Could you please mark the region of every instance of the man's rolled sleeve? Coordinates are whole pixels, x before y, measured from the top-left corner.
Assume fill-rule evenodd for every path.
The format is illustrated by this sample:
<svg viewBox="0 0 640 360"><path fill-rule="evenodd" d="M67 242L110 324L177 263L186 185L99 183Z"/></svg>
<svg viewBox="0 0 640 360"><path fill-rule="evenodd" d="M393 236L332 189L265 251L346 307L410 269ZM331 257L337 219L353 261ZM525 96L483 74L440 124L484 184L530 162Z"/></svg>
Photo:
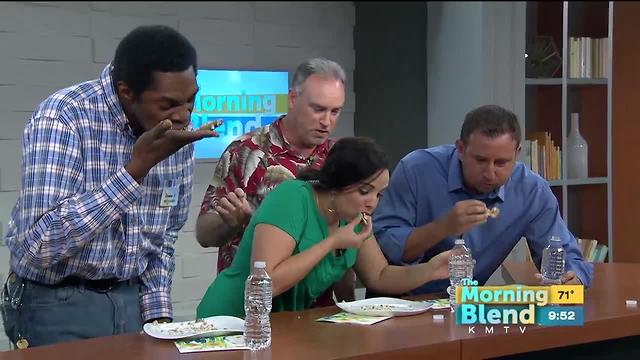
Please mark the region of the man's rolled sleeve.
<svg viewBox="0 0 640 360"><path fill-rule="evenodd" d="M585 287L590 287L593 276L593 264L577 259L573 259L569 261L568 269L565 270L570 270L574 271L581 282Z"/></svg>
<svg viewBox="0 0 640 360"><path fill-rule="evenodd" d="M237 169L245 169L242 165L238 166L238 156L235 155L234 149L238 146L238 142L234 142L225 150L215 168L211 183L205 192L200 208L199 215L213 213L217 214L215 207L216 203L228 193L234 191L237 187L241 187L242 181L235 175Z"/></svg>
<svg viewBox="0 0 640 360"><path fill-rule="evenodd" d="M564 227L564 232L562 236L562 241L565 252L565 272L570 270L575 272L577 276L585 287L589 287L591 283L593 275L593 264L588 262L583 259L581 252L578 247L576 239L568 230L564 224L558 213L556 222L562 222L555 226Z"/></svg>
<svg viewBox="0 0 640 360"><path fill-rule="evenodd" d="M217 202L218 198L216 194L219 189L211 185L209 185L204 195L203 200L200 207L199 215L209 214L210 213L218 213L215 211L214 204Z"/></svg>
<svg viewBox="0 0 640 360"><path fill-rule="evenodd" d="M534 215L525 234L528 241L534 262L540 269L542 258L543 250L547 245L551 236L559 236L565 251L565 272L570 270L574 271L585 287L590 286L593 273L593 265L585 261L577 245L577 241L567 227L560 215L558 202L554 195L546 184L541 184L537 190L539 193L535 198L537 199L529 205Z"/></svg>
<svg viewBox="0 0 640 360"><path fill-rule="evenodd" d="M408 180L404 163L401 161L397 166L392 175L387 189L381 199L378 207L373 215L373 223L374 233L383 253L390 263L398 265L405 265L418 263L422 260L422 256L409 263L402 260L405 249L408 236L415 230L416 216L416 197L411 185Z"/></svg>
<svg viewBox="0 0 640 360"><path fill-rule="evenodd" d="M390 263L397 265L411 265L420 263L423 257L421 256L411 262L405 262L403 259L406 243L408 237L414 229L413 227L398 227L396 228L392 228L380 231L379 234L386 240L379 242L381 249Z"/></svg>

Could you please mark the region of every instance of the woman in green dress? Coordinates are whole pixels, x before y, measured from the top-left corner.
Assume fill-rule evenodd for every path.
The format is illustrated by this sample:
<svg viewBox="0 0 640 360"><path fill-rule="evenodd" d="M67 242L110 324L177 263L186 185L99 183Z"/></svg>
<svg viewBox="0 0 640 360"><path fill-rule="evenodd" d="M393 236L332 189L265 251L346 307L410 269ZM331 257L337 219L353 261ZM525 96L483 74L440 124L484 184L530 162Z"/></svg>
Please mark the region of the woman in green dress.
<svg viewBox="0 0 640 360"><path fill-rule="evenodd" d="M378 204L378 200L389 181L389 172L385 154L371 138L349 137L337 141L330 151L321 169L302 171L297 179L284 181L270 191L252 217L242 238L231 266L220 273L209 287L197 308L198 318L220 315L244 317L244 286L254 261L265 261L267 271L273 282L273 311L297 311L309 308L315 299L343 275L347 269L353 267L360 280L370 289L387 294L403 294L427 282L448 277L448 259L450 252L443 252L426 263L410 266L395 266L389 265L372 233L371 214Z"/></svg>

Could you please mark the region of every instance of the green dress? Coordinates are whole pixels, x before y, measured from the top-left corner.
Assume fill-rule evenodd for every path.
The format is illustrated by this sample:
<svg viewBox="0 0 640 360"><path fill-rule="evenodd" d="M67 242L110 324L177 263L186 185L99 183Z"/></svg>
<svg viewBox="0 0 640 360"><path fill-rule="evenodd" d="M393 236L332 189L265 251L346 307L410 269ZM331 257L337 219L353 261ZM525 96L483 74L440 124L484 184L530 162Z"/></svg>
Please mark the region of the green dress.
<svg viewBox="0 0 640 360"><path fill-rule="evenodd" d="M290 235L296 243L292 256L304 251L326 238L329 233L327 224L321 216L314 200L311 184L298 180L286 180L269 192L252 217L246 229L230 267L222 271L208 288L197 308L197 318L221 315L244 317L244 286L251 269L251 256L254 231L257 224L272 224ZM309 308L315 299L344 275L345 271L354 265L357 255L357 249L349 248L341 255L336 255L332 252L327 254L300 282L285 292L274 298L272 312L285 311L297 311Z"/></svg>

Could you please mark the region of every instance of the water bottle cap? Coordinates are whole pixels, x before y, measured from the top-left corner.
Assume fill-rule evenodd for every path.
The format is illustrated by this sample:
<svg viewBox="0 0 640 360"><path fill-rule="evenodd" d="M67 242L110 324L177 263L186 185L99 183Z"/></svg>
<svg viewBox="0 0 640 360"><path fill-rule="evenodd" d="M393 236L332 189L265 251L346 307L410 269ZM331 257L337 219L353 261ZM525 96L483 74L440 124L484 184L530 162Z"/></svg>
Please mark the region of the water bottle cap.
<svg viewBox="0 0 640 360"><path fill-rule="evenodd" d="M254 264L254 268L262 269L266 268L266 262L264 261L255 261Z"/></svg>
<svg viewBox="0 0 640 360"><path fill-rule="evenodd" d="M463 245L465 244L465 240L461 238L457 239L455 239L455 243L453 244L458 245Z"/></svg>

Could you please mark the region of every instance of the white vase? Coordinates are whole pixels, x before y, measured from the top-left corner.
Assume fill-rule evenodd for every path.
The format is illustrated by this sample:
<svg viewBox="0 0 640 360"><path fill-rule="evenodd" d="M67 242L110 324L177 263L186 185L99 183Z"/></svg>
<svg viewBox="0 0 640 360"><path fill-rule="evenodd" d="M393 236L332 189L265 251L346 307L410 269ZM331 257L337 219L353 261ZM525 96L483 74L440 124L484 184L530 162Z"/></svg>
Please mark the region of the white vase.
<svg viewBox="0 0 640 360"><path fill-rule="evenodd" d="M571 128L568 136L566 145L567 155L567 162L568 178L588 178L588 145L587 143L580 133L579 128L579 113L571 113Z"/></svg>

